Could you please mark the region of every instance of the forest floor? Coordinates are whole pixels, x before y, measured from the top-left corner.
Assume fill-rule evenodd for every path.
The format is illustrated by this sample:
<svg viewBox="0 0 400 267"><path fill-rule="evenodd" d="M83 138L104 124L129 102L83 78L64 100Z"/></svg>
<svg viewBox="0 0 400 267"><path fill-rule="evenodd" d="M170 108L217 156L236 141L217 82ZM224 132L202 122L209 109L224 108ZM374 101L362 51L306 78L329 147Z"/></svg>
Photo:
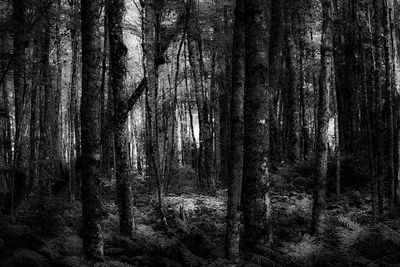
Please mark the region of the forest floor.
<svg viewBox="0 0 400 267"><path fill-rule="evenodd" d="M334 197L329 198L323 234L317 238L308 235L311 215L312 196L310 191L312 180L308 174L309 170L303 166L281 167L271 174L273 215L274 241L273 247L267 249L261 254L245 254L239 265L224 259L225 216L226 212L226 190L220 190L213 195L199 193L191 187L189 182L178 190L172 190L168 197L165 197L166 221L160 220L160 216L155 212L157 205L155 195L143 193L135 199L135 233L131 239L118 235L118 213L113 194L106 194L104 198L104 246L105 262L94 264L82 260L81 217L81 208L79 200L72 204L63 197L46 198L34 196L19 209L16 218L16 223L11 224L8 217L3 217L0 221L0 266L63 266L68 267L101 266L266 266L400 266L400 221L387 219L374 226L370 225L370 199L368 190L347 190L339 200Z"/></svg>

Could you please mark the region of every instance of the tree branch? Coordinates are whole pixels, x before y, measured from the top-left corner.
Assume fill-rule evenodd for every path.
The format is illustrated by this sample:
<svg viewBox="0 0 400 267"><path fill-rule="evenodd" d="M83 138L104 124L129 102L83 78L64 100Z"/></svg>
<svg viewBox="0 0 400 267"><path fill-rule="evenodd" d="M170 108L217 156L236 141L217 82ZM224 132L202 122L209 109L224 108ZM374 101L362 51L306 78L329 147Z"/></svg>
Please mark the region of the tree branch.
<svg viewBox="0 0 400 267"><path fill-rule="evenodd" d="M131 111L133 107L140 97L146 88L147 86L147 79L148 78L144 77L133 93L130 97L127 102L127 107L126 111L127 113Z"/></svg>

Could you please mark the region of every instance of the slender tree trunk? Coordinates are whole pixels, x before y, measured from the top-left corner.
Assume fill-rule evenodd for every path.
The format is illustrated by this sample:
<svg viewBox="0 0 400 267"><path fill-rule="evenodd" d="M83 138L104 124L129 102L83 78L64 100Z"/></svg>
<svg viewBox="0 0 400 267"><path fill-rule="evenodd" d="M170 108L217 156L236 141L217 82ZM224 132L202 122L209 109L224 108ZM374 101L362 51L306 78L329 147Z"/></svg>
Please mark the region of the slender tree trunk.
<svg viewBox="0 0 400 267"><path fill-rule="evenodd" d="M12 158L11 152L11 148L10 123L10 117L8 95L7 81L6 76L0 84L0 147L0 168L2 169L0 177L0 186L4 192L9 192L10 188L10 182L9 177ZM0 33L0 51L5 51L5 36ZM1 71L5 71L2 66L0 69ZM6 205L10 203L8 203L1 203ZM5 208L2 205L0 208Z"/></svg>
<svg viewBox="0 0 400 267"><path fill-rule="evenodd" d="M327 160L328 152L328 135L329 113L329 96L332 84L333 84L333 58L332 54L333 40L332 28L333 24L332 14L333 10L332 0L323 0L322 4L323 12L323 20L321 46L321 67L319 93L318 124L317 145L317 157L316 161L317 165L317 174L314 183L313 206L311 228L311 232L313 235L320 234L322 230L322 224L324 217L325 209L326 187Z"/></svg>
<svg viewBox="0 0 400 267"><path fill-rule="evenodd" d="M122 23L124 14L125 4L125 0L112 0L109 4L108 16L109 20L110 48L110 77L114 100L114 138L116 161L116 170L117 190L120 224L120 233L129 237L133 234L133 208L131 183L129 178L130 172L128 139L127 126L128 113L127 106L125 82L127 70L126 68L127 48L124 43Z"/></svg>
<svg viewBox="0 0 400 267"><path fill-rule="evenodd" d="M196 101L199 125L199 147L197 156L198 164L198 178L199 184L201 188L205 188L207 181L208 181L207 172L205 169L205 150L207 134L206 130L204 108L205 103L202 90L202 82L201 84L202 76L200 62L198 56L199 52L198 41L198 31L197 24L196 7L195 0L191 0L189 4L190 4L190 16L188 28L188 41L189 61L191 69L194 86L195 96Z"/></svg>
<svg viewBox="0 0 400 267"><path fill-rule="evenodd" d="M180 61L181 51L184 43L185 41L186 29L186 27L180 42L176 58L176 68L174 80L174 94L172 106L171 111L172 109L172 116L171 137L171 142L169 150L169 153L167 181L168 181L167 186L169 186L172 178L172 170L173 164L175 157L175 131L177 120L176 116L176 112L178 101L178 83L180 68ZM179 109L178 112L179 114Z"/></svg>
<svg viewBox="0 0 400 267"><path fill-rule="evenodd" d="M304 64L305 60L304 41L303 39L305 35L306 34L302 34L299 41L300 47L299 46L300 60L299 58L300 64L299 63L300 71L299 79L300 87L299 85L300 91L300 110L301 132L301 159L304 160L307 158L308 154L308 146L309 148L308 139L309 135L305 101L306 100L305 89L305 79L304 75L305 71Z"/></svg>
<svg viewBox="0 0 400 267"><path fill-rule="evenodd" d="M243 110L245 86L245 25L244 0L237 0L235 11L234 36L232 51L232 80L231 103L231 143L230 145L231 151L228 163L228 178L229 176L228 187L227 229L226 231L225 254L226 258L231 259L238 259L239 255L239 244L240 238L239 233L240 215L237 208L240 204L240 196L242 183L243 169L243 145L244 129Z"/></svg>
<svg viewBox="0 0 400 267"><path fill-rule="evenodd" d="M335 109L334 120L334 131L335 147L335 151L336 171L336 184L336 195L338 199L340 198L341 194L341 150L339 133L338 122L337 98L336 91L333 91L334 97L334 105Z"/></svg>
<svg viewBox="0 0 400 267"><path fill-rule="evenodd" d="M159 6L157 6L156 0L147 0L145 3L145 18L144 33L145 39L144 43L145 57L145 72L148 82L146 105L146 123L148 131L147 134L147 145L148 149L147 158L148 166L152 169L149 170L157 185L158 207L161 217L164 217L163 206L163 186L162 181L159 155L160 155L158 132L158 103L157 99L158 95L158 65L156 64L158 44L159 22L156 11Z"/></svg>
<svg viewBox="0 0 400 267"><path fill-rule="evenodd" d="M269 117L270 125L270 154L271 162L280 162L281 160L282 145L280 115L281 117L280 107L282 102L280 98L282 89L279 84L282 66L280 65L281 61L279 56L282 52L283 34L283 20L282 1L278 0L271 0L271 29L269 47L269 77L270 93L272 97L270 97L270 119Z"/></svg>
<svg viewBox="0 0 400 267"><path fill-rule="evenodd" d="M18 206L25 196L25 185L26 181L25 177L24 168L25 150L22 144L24 138L23 134L24 130L25 116L24 108L26 88L25 77L26 55L25 54L25 26L26 8L24 0L13 0L12 2L14 27L13 32L13 44L14 66L13 72L14 80L15 117L14 159L13 176L13 186L11 210L12 210Z"/></svg>
<svg viewBox="0 0 400 267"><path fill-rule="evenodd" d="M266 110L268 107L268 95L266 91L268 80L267 35L265 34L267 30L267 3L263 0L250 0L245 1L246 31L245 44L246 42L246 76L244 106L244 153L243 178L244 194L243 198L244 222L243 242L246 249L252 250L260 246L270 245L272 242L271 219L271 207L269 193L268 178L268 153L267 149L268 137L267 128L268 119Z"/></svg>
<svg viewBox="0 0 400 267"><path fill-rule="evenodd" d="M373 68L374 72L373 76L374 78L374 90L372 90L371 95L372 110L370 118L371 126L371 149L370 153L373 158L373 162L371 162L371 172L373 178L372 189L373 200L372 203L375 209L373 207L373 221L375 224L377 220L382 214L383 207L382 190L382 181L385 170L385 166L383 158L383 135L381 134L384 130L382 120L382 77L382 44L381 40L383 33L381 19L382 8L378 1L373 1L374 19L374 35L371 27L370 32L370 37L373 41L374 55L374 64Z"/></svg>
<svg viewBox="0 0 400 267"><path fill-rule="evenodd" d="M318 109L319 87L317 79L316 71L314 69L312 72L312 82L314 94L314 96L313 101L314 99L313 114L314 124L313 126L314 132L313 151L316 158L317 150L317 139L318 119ZM312 59L314 62L316 58L315 56L315 52L316 51L312 50ZM311 31L311 41L315 40L314 39L313 33ZM337 85L336 83L336 88L338 88Z"/></svg>
<svg viewBox="0 0 400 267"><path fill-rule="evenodd" d="M54 120L52 121L53 127L53 133L52 133L54 141L53 149L54 157L55 173L56 179L61 180L61 169L60 169L62 161L62 107L62 75L63 71L62 66L62 45L61 43L62 39L60 26L61 20L61 0L56 0L56 8L55 13L60 14L55 25L56 43L56 85L53 98L54 98L53 108L54 110Z"/></svg>
<svg viewBox="0 0 400 267"><path fill-rule="evenodd" d="M285 36L286 37L287 53L287 64L289 75L288 79L289 85L287 94L288 98L287 123L288 136L287 157L290 162L295 162L300 160L300 112L298 82L297 72L297 68L295 60L296 49L293 35L292 30L291 20L288 18L285 19L289 20L286 24L286 30L287 32Z"/></svg>
<svg viewBox="0 0 400 267"><path fill-rule="evenodd" d="M232 62L230 47L231 47L229 38L227 41L228 42L224 65L224 71L225 77L224 81L221 86L219 86L219 97L218 101L219 109L219 133L217 132L219 139L217 146L219 146L220 152L219 151L220 156L219 165L220 165L219 180L224 184L229 183L228 170L228 163L230 155L230 112L230 104L231 74ZM231 28L229 24L229 18L226 6L224 9L224 36L231 36Z"/></svg>
<svg viewBox="0 0 400 267"><path fill-rule="evenodd" d="M42 90L44 94L43 118L41 130L42 140L42 144L43 148L41 152L44 159L43 165L43 169L45 173L41 173L41 175L47 174L47 181L48 193L51 198L52 195L52 185L54 177L55 177L54 172L54 156L53 149L54 145L53 134L53 123L54 109L53 111L54 103L54 99L52 81L52 75L50 65L50 57L51 27L50 20L51 19L47 18L45 24L43 45L42 52Z"/></svg>
<svg viewBox="0 0 400 267"><path fill-rule="evenodd" d="M382 22L384 35L383 39L384 43L385 71L385 101L388 108L388 112L386 124L387 124L387 133L389 136L386 146L386 162L388 171L387 176L387 182L389 185L388 199L389 203L389 209L391 214L394 214L395 205L394 201L395 197L395 180L394 157L394 113L393 109L394 97L393 95L396 89L394 82L394 65L393 60L394 48L392 44L392 22L393 12L392 14L393 7L390 0L382 0Z"/></svg>
<svg viewBox="0 0 400 267"><path fill-rule="evenodd" d="M210 87L210 125L211 129L209 133L210 135L209 146L210 144L210 152L212 153L212 157L210 157L210 163L211 167L210 176L210 191L215 194L216 191L216 185L219 175L221 168L220 159L221 155L220 136L220 111L218 95L218 91L219 89L216 81L217 77L217 67L216 69L217 61L217 52L214 52L212 56L211 68Z"/></svg>
<svg viewBox="0 0 400 267"><path fill-rule="evenodd" d="M37 155L38 147L38 130L38 108L37 110L38 104L38 94L37 85L32 85L30 100L30 147L29 170L29 183L28 192L32 192L36 182L38 175L38 153ZM35 43L36 47L39 47L41 41L37 40ZM36 52L34 56L39 56L39 49L35 48L37 52Z"/></svg>
<svg viewBox="0 0 400 267"><path fill-rule="evenodd" d="M104 15L104 26L103 49L102 67L101 90L101 140L102 148L101 167L103 175L108 175L108 171L109 167L108 165L109 161L109 148L110 144L107 132L108 130L107 109L106 97L107 69L107 61L109 37L108 28L108 8L109 2L105 0L104 7L105 8Z"/></svg>
<svg viewBox="0 0 400 267"><path fill-rule="evenodd" d="M69 112L70 138L70 152L69 150L70 158L69 156L70 162L70 198L72 202L75 198L75 194L77 193L76 187L80 188L80 178L78 181L77 177L81 177L80 173L77 175L76 168L77 160L80 155L80 127L78 118L79 118L77 103L78 94L77 90L78 74L78 40L79 18L78 19L79 5L78 0L73 0L72 7L72 18L71 41L71 48L72 52L71 67L70 95Z"/></svg>
<svg viewBox="0 0 400 267"><path fill-rule="evenodd" d="M102 216L101 192L100 177L101 173L100 166L101 152L100 133L101 129L100 112L100 100L101 64L101 36L99 31L100 21L99 15L101 8L101 0L82 0L81 5L81 12L82 54L82 87L81 110L82 156L83 165L82 172L82 206L83 234L83 250L85 258L89 260L101 261L103 258L103 237L101 224Z"/></svg>
<svg viewBox="0 0 400 267"><path fill-rule="evenodd" d="M376 77L376 55L375 51L376 47L373 45L371 48L370 55L372 59L372 66L368 71L365 52L365 50L362 46L363 62L363 88L365 97L365 101L364 105L366 110L366 125L368 144L368 158L369 172L371 179L371 192L372 220L375 225L378 215L377 205L378 189L378 180L376 168L376 157L377 153L374 139L376 139L376 134L373 130L376 126L374 125L375 121L376 105L375 96L375 92L379 87L380 79ZM369 40L371 44L374 44L374 38L372 29L370 11L368 7L368 14L367 12L368 22L368 28ZM369 86L367 80L368 75L369 70L372 78L372 82ZM336 100L337 102L337 95Z"/></svg>

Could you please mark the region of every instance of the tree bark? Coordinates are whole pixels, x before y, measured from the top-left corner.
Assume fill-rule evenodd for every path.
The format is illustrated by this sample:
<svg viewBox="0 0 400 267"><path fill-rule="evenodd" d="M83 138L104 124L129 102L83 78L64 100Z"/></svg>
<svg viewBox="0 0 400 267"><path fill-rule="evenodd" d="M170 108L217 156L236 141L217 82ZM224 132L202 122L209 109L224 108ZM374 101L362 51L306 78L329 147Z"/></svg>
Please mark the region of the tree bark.
<svg viewBox="0 0 400 267"><path fill-rule="evenodd" d="M123 36L123 29L122 25L125 7L125 0L112 0L109 4L108 17L109 21L110 47L110 77L114 100L114 138L116 161L116 169L117 191L119 211L120 231L122 235L131 236L133 232L134 223L133 218L133 208L131 183L129 179L130 171L128 144L127 122L128 116L125 82L127 70L126 68L127 48L124 43Z"/></svg>
<svg viewBox="0 0 400 267"><path fill-rule="evenodd" d="M37 152L38 148L38 126L38 98L38 94L37 85L32 85L30 100L30 146L29 169L29 183L28 192L32 192L36 182L38 174L38 156ZM39 47L40 42L38 37L35 43L35 47ZM34 51L35 56L38 56L40 48L36 48L35 53Z"/></svg>
<svg viewBox="0 0 400 267"><path fill-rule="evenodd" d="M228 165L230 154L230 145L231 141L230 136L230 103L231 95L230 97L231 82L232 57L231 44L231 40L229 37L227 40L228 44L225 52L224 63L224 70L221 71L225 76L223 81L219 87L218 103L219 109L219 133L217 132L218 137L219 141L217 144L219 151L220 158L218 164L220 166L219 179L222 184L226 184L229 183L228 170ZM224 8L224 36L228 37L232 35L231 30L231 26L229 25L229 21L230 17L227 10L226 5Z"/></svg>
<svg viewBox="0 0 400 267"><path fill-rule="evenodd" d="M100 261L103 259L103 239L101 223L102 217L101 190L100 181L101 169L100 171L101 148L100 138L101 124L100 114L101 112L100 99L101 65L101 36L99 30L100 20L99 16L101 8L101 0L82 0L81 5L81 14L82 54L82 85L81 112L82 159L84 168L82 168L82 202L83 238L83 250L85 258L89 260Z"/></svg>
<svg viewBox="0 0 400 267"><path fill-rule="evenodd" d="M227 224L225 248L225 256L229 259L238 259L239 255L239 244L240 238L239 233L240 215L237 208L240 204L240 197L243 172L243 147L244 123L243 110L245 86L245 25L244 0L237 0L235 11L234 34L232 53L232 73L231 110L231 143L230 145L231 151L228 163L228 197L227 220Z"/></svg>
<svg viewBox="0 0 400 267"><path fill-rule="evenodd" d="M311 233L314 235L320 234L322 230L322 224L324 217L325 210L326 186L327 161L328 151L328 135L329 113L329 98L331 87L333 83L333 59L332 55L333 39L332 31L333 21L332 17L333 7L332 0L323 0L322 4L323 12L322 37L321 42L321 67L319 93L318 118L317 147L317 157L316 161L317 165L317 172L314 183L313 204L311 227Z"/></svg>
<svg viewBox="0 0 400 267"><path fill-rule="evenodd" d="M297 71L298 71L295 60L296 50L293 31L292 27L292 19L290 14L286 14L286 33L285 35L287 50L286 58L288 71L288 75L287 110L287 132L288 130L287 138L288 146L287 144L286 149L287 159L291 162L295 162L300 160L300 109Z"/></svg>
<svg viewBox="0 0 400 267"><path fill-rule="evenodd" d="M268 76L267 37L266 33L267 29L267 3L263 0L245 0L246 32L245 42L246 44L246 75L244 109L244 160L243 171L244 201L243 205L244 215L244 228L243 241L247 249L252 250L260 246L270 245L272 241L271 220L271 210L268 181L268 153L267 149L268 127L267 128L268 119L266 110L268 107L268 95L266 91L268 87Z"/></svg>
<svg viewBox="0 0 400 267"><path fill-rule="evenodd" d="M158 203L158 207L161 217L164 217L163 206L163 186L161 174L160 161L159 157L160 153L158 135L158 103L157 99L158 95L158 65L156 61L158 57L158 42L160 22L156 10L157 9L162 8L158 5L157 0L146 0L145 3L144 39L145 69L145 74L148 82L146 98L146 112L147 146L146 161L151 170L148 170L156 182L157 186Z"/></svg>
<svg viewBox="0 0 400 267"><path fill-rule="evenodd" d="M190 18L188 24L188 36L187 34L188 41L189 61L191 69L194 86L198 117L199 125L199 147L197 156L198 164L198 178L199 184L201 188L205 188L206 184L208 180L206 168L205 155L207 133L206 129L205 114L204 115L205 106L204 108L205 100L203 96L202 87L201 67L198 55L199 54L198 39L199 31L197 23L196 7L195 0L190 0L189 5L190 12L189 14Z"/></svg>
<svg viewBox="0 0 400 267"><path fill-rule="evenodd" d="M396 89L394 75L395 76L393 59L394 47L392 44L392 21L393 15L392 11L393 9L391 1L387 0L382 0L382 13L383 37L383 41L385 64L385 89L384 94L385 104L388 108L388 113L386 116L386 131L389 137L386 141L386 147L385 152L386 156L385 161L386 162L388 171L386 179L389 186L388 198L389 204L389 210L392 215L395 211L395 203L394 201L395 197L394 152L394 114L393 107L394 97L393 95Z"/></svg>
<svg viewBox="0 0 400 267"><path fill-rule="evenodd" d="M279 0L271 0L271 29L269 47L269 70L270 100L270 116L269 120L270 124L270 156L271 162L280 162L282 159L282 149L283 145L281 136L282 130L281 122L280 118L282 113L280 108L282 101L280 96L282 89L280 85L280 79L282 66L281 65L282 60L279 55L282 53L284 34L283 27L284 23L283 14L283 3Z"/></svg>
<svg viewBox="0 0 400 267"><path fill-rule="evenodd" d="M44 94L44 103L42 112L41 133L42 150L40 151L42 159L42 171L41 175L47 174L47 185L50 198L52 194L52 184L55 176L54 169L54 156L53 149L54 145L53 134L53 122L52 124L54 113L54 98L52 82L52 75L50 65L50 55L51 29L50 18L46 18L44 23L43 42L41 64L42 64L41 83L42 88L41 89Z"/></svg>
<svg viewBox="0 0 400 267"><path fill-rule="evenodd" d="M25 19L26 15L26 8L24 0L13 0L12 2L14 27L13 30L13 43L14 65L13 71L14 81L15 114L15 127L14 150L13 184L12 209L16 208L25 196L25 183L26 183L24 167L24 160L26 157L26 150L22 144L24 139L23 133L25 120L26 118L24 110L25 98L26 90L25 75L26 57L25 53L26 43L27 42L25 32L26 23Z"/></svg>
<svg viewBox="0 0 400 267"><path fill-rule="evenodd" d="M309 146L308 137L309 137L308 124L306 111L307 111L306 103L305 80L305 69L304 64L307 59L305 57L304 38L306 34L302 33L300 37L299 44L299 52L300 56L299 63L300 72L299 79L300 87L299 85L300 91L300 104L301 138L301 159L304 160L308 157L308 150Z"/></svg>
<svg viewBox="0 0 400 267"><path fill-rule="evenodd" d="M79 123L77 82L78 84L78 48L79 10L79 0L73 0L72 5L72 12L71 47L72 52L71 65L71 71L70 92L69 115L70 144L69 152L70 168L70 198L72 202L75 198L75 194L77 193L76 187L80 188L81 177L80 173L76 173L76 167L77 161L80 156L80 127Z"/></svg>

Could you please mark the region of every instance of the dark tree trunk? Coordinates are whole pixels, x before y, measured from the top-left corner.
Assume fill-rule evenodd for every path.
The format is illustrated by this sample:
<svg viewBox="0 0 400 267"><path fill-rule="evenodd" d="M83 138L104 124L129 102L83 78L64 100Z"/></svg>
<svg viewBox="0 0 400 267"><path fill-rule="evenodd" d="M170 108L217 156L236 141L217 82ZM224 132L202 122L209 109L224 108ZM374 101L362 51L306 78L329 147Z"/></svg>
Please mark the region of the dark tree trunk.
<svg viewBox="0 0 400 267"><path fill-rule="evenodd" d="M101 8L101 0L82 0L81 5L81 12L82 54L82 87L81 110L82 158L84 168L82 168L82 202L83 238L83 251L86 259L98 261L103 259L103 237L101 224L102 216L101 190L100 181L101 169L100 171L101 148L100 140L101 122L100 114L101 110L100 101L101 63L101 49L100 20L99 16Z"/></svg>
<svg viewBox="0 0 400 267"><path fill-rule="evenodd" d="M225 78L219 87L219 103L218 103L220 112L219 113L219 129L220 159L219 161L220 165L219 180L224 184L229 183L228 170L228 163L230 155L230 122L230 102L231 76L231 51L229 50L231 46L228 43L225 58L224 70ZM227 13L226 6L224 12L224 36L231 36L231 28L229 24L229 17ZM230 39L228 41L230 44Z"/></svg>
<svg viewBox="0 0 400 267"><path fill-rule="evenodd" d="M77 161L80 156L80 133L79 116L77 104L78 102L78 94L77 90L78 76L78 50L79 8L79 0L73 0L72 5L72 14L71 20L72 24L71 35L71 48L72 52L71 65L70 97L69 110L69 131L70 140L69 155L70 165L69 163L70 171L70 179L69 183L70 191L70 198L72 202L75 198L75 194L77 193L76 187L80 188L80 173L77 173L76 168Z"/></svg>
<svg viewBox="0 0 400 267"><path fill-rule="evenodd" d="M278 162L281 160L282 150L282 140L281 135L282 129L280 121L280 116L281 112L277 112L280 108L281 99L280 98L282 89L279 84L282 66L281 65L280 54L282 53L283 33L283 14L282 1L278 0L271 0L271 29L269 47L269 73L270 97L269 102L270 100L270 116L269 120L270 126L270 156L271 162Z"/></svg>
<svg viewBox="0 0 400 267"><path fill-rule="evenodd" d="M149 172L156 182L157 186L158 203L158 207L161 217L164 217L163 206L163 186L161 174L160 155L158 132L158 103L157 99L158 95L158 64L156 64L159 54L157 53L158 49L158 40L160 27L159 14L155 10L162 7L157 5L157 0L148 0L143 2L145 2L144 41L145 67L145 73L147 78L146 109L147 148L146 159L149 168Z"/></svg>
<svg viewBox="0 0 400 267"><path fill-rule="evenodd" d="M107 76L108 67L109 61L109 41L108 18L108 9L109 1L105 1L104 33L103 48L102 68L101 91L101 123L102 127L101 132L102 154L101 162L102 172L104 176L109 176L110 169L114 169L112 155L113 148L112 147L113 134L109 126L111 118L113 115L113 107L112 103L113 99L111 86L109 86L110 80Z"/></svg>
<svg viewBox="0 0 400 267"><path fill-rule="evenodd" d="M243 126L244 128L243 108L245 85L245 23L244 0L237 0L236 2L233 47L232 48L232 80L231 103L231 143L230 145L231 151L228 163L228 187L227 229L226 231L225 256L229 259L238 259L239 255L239 242L240 238L239 233L240 215L238 212L238 207L240 203L240 198L243 170Z"/></svg>
<svg viewBox="0 0 400 267"><path fill-rule="evenodd" d="M36 182L38 174L38 153L37 155L38 147L38 117L38 92L37 88L38 86L34 84L32 87L30 95L30 146L29 169L29 183L28 192L32 192ZM35 42L36 47L39 47L40 44L39 37ZM37 57L39 53L39 48L35 48L35 52L34 53Z"/></svg>
<svg viewBox="0 0 400 267"><path fill-rule="evenodd" d="M54 101L53 106L54 112L54 116L52 121L53 127L52 133L54 142L53 148L55 173L56 179L61 180L61 171L60 167L62 162L62 128L63 124L62 115L62 70L62 44L61 27L60 29L62 12L61 0L55 0L56 8L54 12L59 15L55 24L55 31L56 65L56 69L55 76L56 84L55 89L53 95Z"/></svg>
<svg viewBox="0 0 400 267"><path fill-rule="evenodd" d="M304 40L305 34L300 35L299 46L299 58L300 56L299 63L300 73L299 77L300 99L300 111L301 133L301 159L304 160L307 158L309 145L308 139L309 135L308 128L308 124L306 110L306 94L305 89L306 91L305 84L305 69L304 65L306 60L305 55Z"/></svg>
<svg viewBox="0 0 400 267"><path fill-rule="evenodd" d="M370 124L371 130L369 134L370 144L369 152L370 156L370 172L373 180L372 183L372 196L373 222L376 223L377 219L381 216L383 207L382 194L382 178L385 171L385 167L383 163L383 136L381 133L384 131L381 120L382 108L381 102L382 96L382 78L381 80L382 72L382 44L381 40L383 33L382 29L381 16L382 8L378 1L373 1L374 19L374 27L370 26L370 38L373 42L373 77L374 87L371 91L370 95Z"/></svg>
<svg viewBox="0 0 400 267"><path fill-rule="evenodd" d="M358 55L357 50L359 43L357 39L357 35L358 27L347 27L347 25L355 25L357 16L357 5L355 1L345 0L343 3L341 19L343 23L335 23L335 26L340 33L335 44L335 64L342 67L336 69L335 75L337 91L339 129L339 133L342 144L342 148L345 155L353 152L358 141L358 135L356 131L357 105L357 81L356 64Z"/></svg>
<svg viewBox="0 0 400 267"><path fill-rule="evenodd" d="M291 18L287 13L286 18L286 32L285 36L287 49L287 55L286 53L287 61L288 74L287 111L286 115L287 117L287 142L286 151L287 159L291 162L295 162L300 160L300 112L298 82L297 68L295 59L296 51L295 43L294 39Z"/></svg>
<svg viewBox="0 0 400 267"><path fill-rule="evenodd" d="M51 31L50 19L46 18L43 35L43 42L41 64L42 64L41 83L41 91L44 92L44 103L42 108L41 135L41 143L42 148L40 152L43 160L41 163L42 165L42 171L41 176L48 172L47 179L47 189L50 197L52 194L52 185L54 176L54 157L53 150L54 142L52 133L53 131L53 124L52 122L54 114L54 110L53 109L54 105L53 101L54 99L52 81L52 75L50 65L50 53Z"/></svg>
<svg viewBox="0 0 400 267"><path fill-rule="evenodd" d="M24 139L23 135L24 131L25 116L24 107L26 90L25 75L26 57L25 52L26 42L27 42L25 33L26 21L26 8L24 0L13 0L12 2L14 26L13 33L13 44L14 66L13 70L14 82L15 114L15 124L14 153L13 182L12 203L11 208L13 209L17 207L25 196L25 185L26 181L25 178L24 161L26 157L26 150L22 144Z"/></svg>
<svg viewBox="0 0 400 267"><path fill-rule="evenodd" d="M322 38L321 41L321 67L319 93L318 118L317 141L317 157L316 161L317 165L317 172L314 183L313 206L311 228L311 233L315 235L320 233L322 229L322 222L324 218L325 209L326 187L327 160L328 152L328 135L329 113L329 96L332 84L333 84L333 58L332 54L333 40L332 28L333 22L332 15L333 9L332 0L323 0L322 4L323 12Z"/></svg>
<svg viewBox="0 0 400 267"><path fill-rule="evenodd" d="M385 105L387 108L387 114L385 114L386 130L388 137L386 141L385 153L386 155L385 160L388 172L386 179L389 186L388 198L389 204L389 209L391 214L394 214L395 210L394 201L395 192L394 157L394 126L393 95L396 89L394 74L394 65L393 61L394 48L392 45L392 22L393 14L392 12L393 8L389 0L382 0L382 16L383 34L384 32L383 38L385 73L385 89L384 93Z"/></svg>
<svg viewBox="0 0 400 267"><path fill-rule="evenodd" d="M200 62L198 56L199 52L198 41L197 43L199 31L198 33L197 17L195 1L192 0L190 8L190 18L188 24L188 41L189 61L191 69L194 86L195 96L197 107L200 133L199 134L199 146L197 158L198 162L198 178L199 184L201 188L205 188L206 184L208 180L206 167L205 164L205 150L207 134L206 124L205 119L204 108L205 100L203 96L201 78L202 80L202 76Z"/></svg>
<svg viewBox="0 0 400 267"><path fill-rule="evenodd" d="M272 241L271 222L271 211L268 181L268 153L267 149L268 127L267 128L268 119L266 110L268 107L268 99L266 89L268 86L268 78L267 37L266 33L267 29L267 3L263 0L249 0L245 1L246 31L245 44L246 42L246 75L244 109L244 159L243 172L244 200L243 206L244 214L244 226L243 241L246 249L252 250L259 246L269 245Z"/></svg>

